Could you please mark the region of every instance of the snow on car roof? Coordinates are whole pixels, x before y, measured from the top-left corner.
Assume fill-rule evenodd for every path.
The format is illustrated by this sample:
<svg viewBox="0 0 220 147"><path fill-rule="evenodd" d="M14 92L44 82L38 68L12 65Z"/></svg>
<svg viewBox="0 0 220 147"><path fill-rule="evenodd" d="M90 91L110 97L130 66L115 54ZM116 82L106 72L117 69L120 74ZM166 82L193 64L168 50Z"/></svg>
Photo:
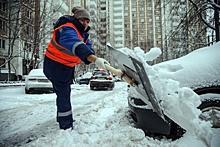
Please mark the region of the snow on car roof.
<svg viewBox="0 0 220 147"><path fill-rule="evenodd" d="M43 69L32 69L29 74L29 75L34 76L45 76L43 72Z"/></svg>
<svg viewBox="0 0 220 147"><path fill-rule="evenodd" d="M158 72L162 72L160 76L173 79L179 81L182 86L192 87L190 88L194 89L202 87L208 87L213 85L220 85L220 56L219 58L220 52L220 42L217 43L213 45L198 49L184 56L177 59L171 60L154 65L154 67Z"/></svg>
<svg viewBox="0 0 220 147"><path fill-rule="evenodd" d="M82 76L81 78L90 78L92 76L92 72L88 72L83 75Z"/></svg>

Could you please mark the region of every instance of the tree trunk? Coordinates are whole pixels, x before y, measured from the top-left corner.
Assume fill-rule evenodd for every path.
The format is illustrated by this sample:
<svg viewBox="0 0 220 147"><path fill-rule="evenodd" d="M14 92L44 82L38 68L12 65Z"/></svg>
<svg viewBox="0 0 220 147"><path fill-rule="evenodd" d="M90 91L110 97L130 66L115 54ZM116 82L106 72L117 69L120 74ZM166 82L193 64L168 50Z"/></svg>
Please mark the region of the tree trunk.
<svg viewBox="0 0 220 147"><path fill-rule="evenodd" d="M216 37L216 42L220 41L220 31L219 26L220 28L219 17L219 10L216 6L214 9L215 9L214 12L215 27ZM219 1L220 0L215 0L215 2L218 6L220 4Z"/></svg>

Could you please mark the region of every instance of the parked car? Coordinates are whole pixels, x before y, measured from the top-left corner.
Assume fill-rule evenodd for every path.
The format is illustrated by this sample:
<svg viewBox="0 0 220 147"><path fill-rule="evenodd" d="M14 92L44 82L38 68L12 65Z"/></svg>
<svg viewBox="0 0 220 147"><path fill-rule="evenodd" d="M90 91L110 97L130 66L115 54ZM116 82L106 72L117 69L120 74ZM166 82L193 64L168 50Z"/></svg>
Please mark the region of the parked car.
<svg viewBox="0 0 220 147"><path fill-rule="evenodd" d="M85 84L88 85L90 81L92 74L91 72L88 72L78 78L77 79L77 83L81 85L81 84Z"/></svg>
<svg viewBox="0 0 220 147"><path fill-rule="evenodd" d="M91 90L98 89L106 89L111 90L113 89L115 85L115 80L114 82L113 77L111 73L109 72L104 71L106 70L101 69L97 69L93 71L92 76L90 82L90 88Z"/></svg>
<svg viewBox="0 0 220 147"><path fill-rule="evenodd" d="M167 74L166 77L179 82L182 87L190 87L196 94L200 95L201 103L198 108L202 111L200 118L207 121L211 122L213 128L220 128L220 65L220 56L220 42L212 46L199 49L192 52L187 55L180 58L160 63L152 66L155 68L159 69L163 68L164 71L172 72L172 74ZM158 114L151 109L146 109L146 107L143 108L146 104L139 98L133 95L128 95L128 103L130 110L130 115L133 120L138 127L144 130L147 135L154 136L166 136L173 139L176 139L182 136L186 132L181 127L165 115L166 122L160 118ZM178 69L179 65L183 67L180 69Z"/></svg>
<svg viewBox="0 0 220 147"><path fill-rule="evenodd" d="M44 74L43 71L43 69L32 69L26 77L25 80L25 92L26 94L35 93L46 93L53 92L53 88L52 84L47 78Z"/></svg>

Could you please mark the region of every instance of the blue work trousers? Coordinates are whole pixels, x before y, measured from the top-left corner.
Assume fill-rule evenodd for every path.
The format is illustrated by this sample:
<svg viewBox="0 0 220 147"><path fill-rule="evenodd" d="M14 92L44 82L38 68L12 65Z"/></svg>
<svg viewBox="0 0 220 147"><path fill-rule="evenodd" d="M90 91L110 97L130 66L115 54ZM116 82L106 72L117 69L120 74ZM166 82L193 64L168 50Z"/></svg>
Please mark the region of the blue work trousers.
<svg viewBox="0 0 220 147"><path fill-rule="evenodd" d="M56 102L57 108L57 122L58 122L61 129L67 129L71 127L73 127L73 119L71 105L70 97L71 91L71 87L70 87L73 82L72 76L74 73L74 68L72 67L66 66L60 63L54 61L45 56L43 70L44 68L44 73L48 79L52 82L54 90L57 96Z"/></svg>

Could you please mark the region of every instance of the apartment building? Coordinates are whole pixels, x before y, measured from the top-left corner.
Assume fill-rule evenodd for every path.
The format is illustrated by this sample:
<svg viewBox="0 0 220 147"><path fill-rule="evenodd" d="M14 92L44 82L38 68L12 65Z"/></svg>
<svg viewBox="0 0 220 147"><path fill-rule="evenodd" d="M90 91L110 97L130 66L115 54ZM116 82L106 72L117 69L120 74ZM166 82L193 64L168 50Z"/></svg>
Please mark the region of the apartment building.
<svg viewBox="0 0 220 147"><path fill-rule="evenodd" d="M161 1L159 0L124 0L123 10L124 18L124 46L132 49L135 47L139 47L145 51L149 51L149 49L153 47L157 47L162 48L162 34L161 25L162 21L161 16Z"/></svg>
<svg viewBox="0 0 220 147"><path fill-rule="evenodd" d="M111 1L109 0L108 4L109 10L108 8L108 13L107 17L109 22L108 23L108 42L110 42L114 47L119 48L124 47L124 22L123 9L124 9L123 5L123 1L121 0L117 0Z"/></svg>
<svg viewBox="0 0 220 147"><path fill-rule="evenodd" d="M29 62L26 57L27 52L30 52L31 48L33 48L34 34L34 4L32 0L28 0L21 2L13 2L9 0L5 0L0 2L1 11L0 16L1 28L0 32L1 32L0 36L1 40L4 44L4 46L1 46L0 53L0 69L4 72L0 72L1 76L1 80L8 79L16 79L18 74L19 78L23 75L23 71L26 72L24 65L25 63Z"/></svg>

